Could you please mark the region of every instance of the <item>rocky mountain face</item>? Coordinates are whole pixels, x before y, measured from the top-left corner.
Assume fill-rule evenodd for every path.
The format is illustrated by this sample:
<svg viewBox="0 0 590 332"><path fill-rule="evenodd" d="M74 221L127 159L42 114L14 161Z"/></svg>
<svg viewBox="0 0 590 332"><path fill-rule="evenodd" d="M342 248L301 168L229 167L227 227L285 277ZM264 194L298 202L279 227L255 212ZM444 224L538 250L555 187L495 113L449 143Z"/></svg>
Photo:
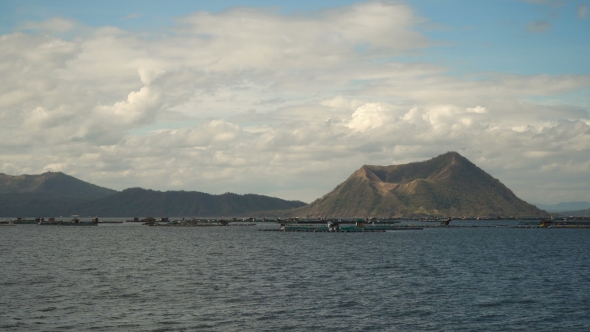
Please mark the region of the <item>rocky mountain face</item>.
<svg viewBox="0 0 590 332"><path fill-rule="evenodd" d="M332 191L309 205L290 212L294 215L320 217L368 217L377 216L381 217L440 216L478 216L482 217L493 216L546 216L546 212L520 199L507 187L456 152L450 152L426 161L400 165L384 166L364 165Z"/></svg>

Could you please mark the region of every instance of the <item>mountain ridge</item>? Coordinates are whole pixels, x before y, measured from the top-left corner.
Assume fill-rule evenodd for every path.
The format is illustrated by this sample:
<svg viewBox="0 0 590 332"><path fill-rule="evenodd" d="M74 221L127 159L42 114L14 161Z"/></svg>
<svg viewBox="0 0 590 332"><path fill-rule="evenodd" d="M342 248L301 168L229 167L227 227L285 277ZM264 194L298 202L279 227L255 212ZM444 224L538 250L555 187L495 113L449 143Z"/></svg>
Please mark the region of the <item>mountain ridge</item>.
<svg viewBox="0 0 590 332"><path fill-rule="evenodd" d="M586 217L590 216L590 208L586 209L578 210L567 211L563 211L555 212L553 214L560 216L565 216L582 217Z"/></svg>
<svg viewBox="0 0 590 332"><path fill-rule="evenodd" d="M99 197L107 196L116 192L115 190L95 185L60 172L47 172L37 175L32 175L26 174L14 176L0 173L0 194L31 193L50 193L56 195L72 196Z"/></svg>
<svg viewBox="0 0 590 332"><path fill-rule="evenodd" d="M533 204L544 210L551 212L559 212L578 211L588 209L590 209L590 202L584 201L577 201L573 202L562 202L555 204Z"/></svg>
<svg viewBox="0 0 590 332"><path fill-rule="evenodd" d="M290 209L306 205L299 201L289 201L278 198L254 194L244 194L226 193L217 195L194 191L161 191L137 188L129 188L115 194L92 201L73 206L72 210L81 215L99 215L107 217L156 216L187 216L212 217L253 214L261 211Z"/></svg>
<svg viewBox="0 0 590 332"><path fill-rule="evenodd" d="M446 216L547 216L546 212L520 199L507 187L457 152L448 152L428 160L398 165L381 166L377 165L363 165L330 192L308 204L255 194L238 195L230 193L215 195L194 191L157 191L139 188L129 188L120 192L90 184L60 172L47 172L40 175L25 175L14 177L0 174L0 216L62 215L72 214L123 217L152 215L183 216L213 216L274 214L280 216L343 217L357 217L378 216L383 217ZM92 195L88 195L85 190L91 191Z"/></svg>
<svg viewBox="0 0 590 332"><path fill-rule="evenodd" d="M28 217L45 216L76 215L112 217L153 216L211 216L248 214L263 211L292 209L306 204L299 201L290 201L268 196L252 194L241 195L230 193L215 195L194 191L168 191L164 192L140 188L128 188L121 192L91 184L60 172L46 172L41 174L12 176L0 173L0 217L13 217L24 216Z"/></svg>

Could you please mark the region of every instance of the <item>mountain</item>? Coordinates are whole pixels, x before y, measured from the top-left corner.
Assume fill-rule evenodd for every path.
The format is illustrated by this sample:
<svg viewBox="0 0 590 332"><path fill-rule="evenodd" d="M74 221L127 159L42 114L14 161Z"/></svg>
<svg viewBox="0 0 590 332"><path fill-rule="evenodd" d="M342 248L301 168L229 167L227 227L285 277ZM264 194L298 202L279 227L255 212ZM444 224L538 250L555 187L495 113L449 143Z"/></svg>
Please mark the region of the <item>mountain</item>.
<svg viewBox="0 0 590 332"><path fill-rule="evenodd" d="M132 188L119 192L91 184L60 172L48 172L38 175L28 175L12 176L0 173L0 216L7 217L67 216L74 214L88 216L119 217L146 216L242 216L261 211L294 209L306 204L299 201L288 201L277 198L253 194L241 195L229 193L221 195L214 195L198 192L172 191L163 192L136 188Z"/></svg>
<svg viewBox="0 0 590 332"><path fill-rule="evenodd" d="M251 213L262 211L290 209L302 206L306 204L299 201L288 201L277 198L252 194L240 195L232 193L227 193L220 195L214 195L193 191L168 191L164 192L137 188L131 188L109 196L74 206L72 211L76 214L85 215L111 217L122 216L128 217L139 216L178 216L196 217L247 216Z"/></svg>
<svg viewBox="0 0 590 332"><path fill-rule="evenodd" d="M56 216L68 214L74 205L86 201L103 197L114 194L116 190L96 186L60 172L48 172L38 175L26 175L12 176L0 173L0 216L10 217L23 216Z"/></svg>
<svg viewBox="0 0 590 332"><path fill-rule="evenodd" d="M590 216L590 208L587 209L579 210L566 211L562 211L558 212L559 215L568 216L574 216L579 217L586 216Z"/></svg>
<svg viewBox="0 0 590 332"><path fill-rule="evenodd" d="M47 172L39 175L28 175L10 176L0 172L0 194L21 194L26 193L49 194L61 196L70 196L92 198L104 197L115 193L115 190L102 187L86 182L60 172Z"/></svg>
<svg viewBox="0 0 590 332"><path fill-rule="evenodd" d="M538 207L544 210L551 212L556 212L575 211L587 209L590 209L590 202L563 202L556 204L534 204Z"/></svg>
<svg viewBox="0 0 590 332"><path fill-rule="evenodd" d="M440 216L544 216L548 213L520 199L502 183L485 172L456 152L449 152L429 160L401 165L385 166L364 165L346 180L329 193L305 207L289 211L293 216L333 217L404 216L404 217L433 215Z"/></svg>

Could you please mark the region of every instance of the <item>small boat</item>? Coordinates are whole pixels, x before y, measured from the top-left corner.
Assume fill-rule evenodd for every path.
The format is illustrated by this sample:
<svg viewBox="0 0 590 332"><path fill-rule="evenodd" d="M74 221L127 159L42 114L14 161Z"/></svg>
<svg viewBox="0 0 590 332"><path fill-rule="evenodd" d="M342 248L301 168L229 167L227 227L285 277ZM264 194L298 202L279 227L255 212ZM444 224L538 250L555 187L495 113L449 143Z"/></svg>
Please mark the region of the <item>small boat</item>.
<svg viewBox="0 0 590 332"><path fill-rule="evenodd" d="M446 220L442 221L441 222L441 226L449 226L451 221L453 220L452 217L448 217Z"/></svg>

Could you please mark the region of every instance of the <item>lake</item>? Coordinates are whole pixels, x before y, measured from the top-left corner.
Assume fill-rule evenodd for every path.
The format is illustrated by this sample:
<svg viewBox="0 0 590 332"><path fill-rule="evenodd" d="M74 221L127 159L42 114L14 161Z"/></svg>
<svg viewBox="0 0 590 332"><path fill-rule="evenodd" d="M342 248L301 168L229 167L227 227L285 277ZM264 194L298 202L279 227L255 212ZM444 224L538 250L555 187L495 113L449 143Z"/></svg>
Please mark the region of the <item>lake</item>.
<svg viewBox="0 0 590 332"><path fill-rule="evenodd" d="M379 233L309 233L259 232L260 227L278 227L275 223L250 227L152 227L123 224L94 227L70 227L23 225L0 228L0 330L5 331L315 331L424 331L429 330L474 331L483 330L590 331L590 229L439 228Z"/></svg>

